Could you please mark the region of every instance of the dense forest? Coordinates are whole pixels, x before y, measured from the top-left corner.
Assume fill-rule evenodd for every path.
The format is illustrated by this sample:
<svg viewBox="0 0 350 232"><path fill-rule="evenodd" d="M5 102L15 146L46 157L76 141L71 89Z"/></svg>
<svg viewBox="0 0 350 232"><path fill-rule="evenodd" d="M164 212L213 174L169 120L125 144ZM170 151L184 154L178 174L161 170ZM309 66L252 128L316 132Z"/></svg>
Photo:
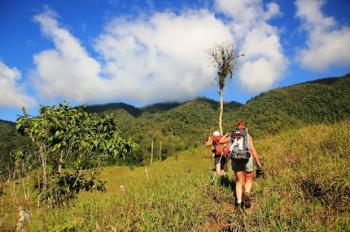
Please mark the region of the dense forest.
<svg viewBox="0 0 350 232"><path fill-rule="evenodd" d="M259 138L271 134L276 134L283 130L321 122L330 123L340 121L350 116L350 73L342 77L334 78L327 78L272 90L255 97L243 105L236 102L225 103L224 110L223 126L225 131L230 131L234 129L235 124L238 119L246 119L250 125L250 132L254 137ZM93 112L113 115L119 123L120 128L127 136L131 136L140 146L139 154L142 159L149 157L153 137L155 142L155 154L159 154L161 147L161 154L163 158L168 154L191 147L201 145L214 129L218 129L219 102L205 98L197 98L183 103L164 103L138 108L124 104L113 104L89 106L88 109Z"/></svg>
<svg viewBox="0 0 350 232"><path fill-rule="evenodd" d="M18 148L27 149L31 149L32 148L32 144L29 139L18 135L15 129L15 123L7 121L1 120L0 121L0 177L1 177L7 174L7 170L10 169L13 164L13 160L11 154L10 156L11 151L12 151Z"/></svg>
<svg viewBox="0 0 350 232"><path fill-rule="evenodd" d="M202 145L204 141L218 126L219 102L205 98L197 98L192 100L180 103L160 103L139 108L123 103L116 103L87 106L87 110L96 114L108 115L115 119L121 132L124 137L129 137L138 145L131 162L135 164L143 164L149 162L153 143L153 159L166 159L168 155L175 152ZM236 121L240 118L246 119L250 125L250 132L254 137L259 138L271 134L275 134L282 130L300 127L304 125L323 122L328 123L340 121L350 116L350 73L342 77L334 78L327 78L272 90L261 94L253 98L243 105L236 102L225 103L224 110L223 126L225 131L233 130ZM0 148L1 170L5 171L10 162L9 152L16 147L31 146L29 140L17 135L15 131L15 123L0 121Z"/></svg>
<svg viewBox="0 0 350 232"><path fill-rule="evenodd" d="M236 118L245 118L250 122L252 131L258 136L277 133L283 129L287 129L295 127L300 127L301 125L318 123L322 122L329 123L338 122L350 116L350 73L340 78L327 78L309 82L298 84L288 87L276 89L270 91L262 94L250 100L242 107L238 111L232 112L231 117Z"/></svg>
<svg viewBox="0 0 350 232"><path fill-rule="evenodd" d="M203 144L203 142L217 126L218 116L218 102L205 98L198 98L182 103L167 103L157 104L138 109L124 104L114 104L95 106L89 106L88 109L92 112L102 113L101 109L105 109L104 114L109 114L116 118L120 129L124 132L127 137L132 137L133 141L140 145L138 153L141 160L148 160L151 152L152 140L154 144L154 153L156 159L165 159L167 155L185 149ZM225 114L236 110L242 105L239 103L231 102L225 104Z"/></svg>

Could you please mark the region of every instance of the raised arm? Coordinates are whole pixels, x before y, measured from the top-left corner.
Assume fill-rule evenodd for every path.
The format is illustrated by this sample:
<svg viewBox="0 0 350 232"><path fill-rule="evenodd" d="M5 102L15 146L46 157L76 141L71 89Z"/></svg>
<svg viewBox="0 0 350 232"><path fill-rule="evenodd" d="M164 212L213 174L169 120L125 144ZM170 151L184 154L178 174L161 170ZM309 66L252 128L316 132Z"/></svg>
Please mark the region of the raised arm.
<svg viewBox="0 0 350 232"><path fill-rule="evenodd" d="M248 138L251 154L252 154L254 159L255 159L257 166L261 166L261 163L257 152L254 146L253 141L250 135Z"/></svg>
<svg viewBox="0 0 350 232"><path fill-rule="evenodd" d="M231 135L228 133L224 135L219 141L220 144L224 144L230 142L231 140Z"/></svg>
<svg viewBox="0 0 350 232"><path fill-rule="evenodd" d="M209 135L207 142L206 141L205 146L211 146L213 143L213 138L210 136Z"/></svg>

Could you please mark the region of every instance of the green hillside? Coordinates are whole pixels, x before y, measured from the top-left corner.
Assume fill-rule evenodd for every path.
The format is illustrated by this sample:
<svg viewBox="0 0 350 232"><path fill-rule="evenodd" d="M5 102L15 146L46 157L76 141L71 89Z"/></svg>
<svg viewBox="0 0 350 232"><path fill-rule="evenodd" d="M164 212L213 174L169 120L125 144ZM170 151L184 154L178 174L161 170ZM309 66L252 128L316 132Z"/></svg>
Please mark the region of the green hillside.
<svg viewBox="0 0 350 232"><path fill-rule="evenodd" d="M132 162L141 166L105 166L100 170L99 179L107 181L107 193L80 193L78 199L67 205L52 209L45 206L37 207L36 197L40 183L38 176L39 170L9 182L0 181L0 230L14 230L19 206L30 207L32 218L27 231L228 231L350 231L349 210L350 176L347 168L350 164L350 123L349 119L350 113L350 75L338 78L329 78L295 85L266 92L250 100L244 105L233 102L225 104L224 123L225 131L232 130L237 119L242 118L248 119L250 132L254 136L256 148L264 160L267 178L258 180L254 187L252 208L244 212L236 212L233 206L233 174L213 185L209 185L211 174L212 162L209 157L210 151L204 149L202 145L207 136L217 129L218 115L218 102L203 97L182 103L162 103L140 108L121 103L91 106L88 109L98 114L109 114L114 117L119 125L122 138L130 137L138 144ZM29 142L16 134L13 123L0 121L1 168L5 177L8 165L12 164L8 152L16 148L28 146ZM153 163L149 164L152 139L154 148ZM31 190L25 194L29 201L24 200L23 187Z"/></svg>
<svg viewBox="0 0 350 232"><path fill-rule="evenodd" d="M350 164L350 120L334 124L307 126L299 129L288 130L277 135L256 140L255 145L265 163L266 179L257 179L253 189L253 208L243 211L236 211L233 205L233 175L229 172L229 178L220 180L214 186L210 184L212 162L209 157L208 152L203 147L180 153L162 162L157 162L150 166L133 168L123 167L104 167L99 176L107 182L107 193L83 193L73 206L54 209L36 208L36 202L32 202L32 219L26 230L31 231L350 231L350 225L350 176L347 168ZM9 197L0 201L1 207L0 214L7 216L2 228L11 230L16 220L9 211L15 207Z"/></svg>
<svg viewBox="0 0 350 232"><path fill-rule="evenodd" d="M327 78L309 82L298 84L288 87L276 89L270 91L262 94L250 100L236 112L231 112L231 117L236 118L244 118L248 120L251 125L251 130L258 136L269 134L274 134L284 129L291 128L297 126L323 122L336 122L344 119L350 116L350 73L340 78Z"/></svg>
<svg viewBox="0 0 350 232"><path fill-rule="evenodd" d="M118 111L124 111L131 115L135 117L140 115L141 114L141 110L131 105L123 103L110 103L108 104L96 105L92 105L88 106L88 110L92 112L99 113L106 113Z"/></svg>
<svg viewBox="0 0 350 232"><path fill-rule="evenodd" d="M125 105L116 104L88 107L89 111L97 113L104 113L112 115L118 120L120 129L127 137L132 137L134 141L140 145L138 152L141 162L148 162L150 154L152 138L154 138L154 151L156 159L164 159L170 154L196 146L201 145L210 132L216 128L218 117L218 102L205 98L197 98L183 103L161 103L148 106L139 109L134 107L132 113L130 113L130 107L126 108ZM232 102L225 104L225 113L236 109L242 105L239 103Z"/></svg>
<svg viewBox="0 0 350 232"><path fill-rule="evenodd" d="M322 122L337 122L350 116L350 74L336 78L327 78L272 90L255 97L243 105L235 102L226 103L223 121L224 131L230 131L234 129L236 121L241 118L245 119L249 122L251 134L257 138L270 134L275 134L286 129ZM114 115L119 122L121 130L128 136L132 137L140 146L140 160L148 160L150 155L152 137L154 137L157 144L154 149L158 155L160 148L162 142L161 156L165 157L169 154L202 144L212 131L218 128L219 102L205 98L198 98L184 103L161 103L142 108L136 108L118 104L104 105L96 111L96 106L89 108L90 112L107 113Z"/></svg>
<svg viewBox="0 0 350 232"><path fill-rule="evenodd" d="M250 125L250 133L257 139L269 134L276 134L286 129L324 122L337 122L350 116L350 73L342 77L334 78L327 78L272 90L255 97L243 105L236 102L226 103L223 121L224 130L229 131L233 129L236 121L240 118L246 119ZM123 134L127 137L132 137L135 142L139 144L134 164L144 164L149 162L152 142L153 137L154 159L165 159L173 153L201 145L206 138L218 127L219 102L205 98L197 98L190 101L179 103L160 103L139 108L123 103L115 103L87 106L88 110L100 114L109 114L116 118ZM8 151L16 147L16 144L22 144L26 141L15 135L14 125L0 121L0 123L5 129L0 130L1 143L0 148L1 160L8 156Z"/></svg>
<svg viewBox="0 0 350 232"><path fill-rule="evenodd" d="M15 123L2 120L0 120L0 180L8 175L7 170L11 167L13 163L10 154L10 152L16 148L27 148L31 146L31 143L29 139L22 137L18 135L15 129Z"/></svg>

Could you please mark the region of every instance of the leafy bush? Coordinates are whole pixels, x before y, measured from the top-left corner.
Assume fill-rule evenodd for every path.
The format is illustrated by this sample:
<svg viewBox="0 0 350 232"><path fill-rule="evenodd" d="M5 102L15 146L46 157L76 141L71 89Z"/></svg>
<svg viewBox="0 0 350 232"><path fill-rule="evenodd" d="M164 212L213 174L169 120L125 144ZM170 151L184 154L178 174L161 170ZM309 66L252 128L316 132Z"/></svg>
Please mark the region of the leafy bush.
<svg viewBox="0 0 350 232"><path fill-rule="evenodd" d="M0 120L0 181L2 181L9 178L9 174L10 176L14 171L15 162L13 154L17 152L17 150L25 150L29 151L35 149L33 143L27 138L21 136L17 134L15 127L15 123Z"/></svg>
<svg viewBox="0 0 350 232"><path fill-rule="evenodd" d="M104 161L111 162L118 159L126 158L135 145L129 140L123 139L120 135L116 123L113 119L108 117L94 116L85 111L84 107L76 108L72 108L65 104L61 104L57 106L42 106L40 109L40 115L36 117L32 117L26 114L18 118L16 128L19 133L30 138L36 145L38 149L32 157L37 159L37 163L41 165L42 175L41 182L39 185L39 199L56 206L75 198L81 190L89 191L95 189L100 191L104 191L104 183L95 179L94 170L91 171L91 175L87 180L84 176L83 170L96 167ZM68 171L68 168L73 169L73 174Z"/></svg>
<svg viewBox="0 0 350 232"><path fill-rule="evenodd" d="M96 190L102 192L106 192L105 183L100 180L96 180L95 172L91 172L89 177L85 179L85 174L82 173L76 170L74 173L65 172L61 174L51 175L48 180L47 187L47 192L43 191L43 185L39 183L40 189L39 199L53 206L60 206L69 202L77 197L80 191L92 191Z"/></svg>

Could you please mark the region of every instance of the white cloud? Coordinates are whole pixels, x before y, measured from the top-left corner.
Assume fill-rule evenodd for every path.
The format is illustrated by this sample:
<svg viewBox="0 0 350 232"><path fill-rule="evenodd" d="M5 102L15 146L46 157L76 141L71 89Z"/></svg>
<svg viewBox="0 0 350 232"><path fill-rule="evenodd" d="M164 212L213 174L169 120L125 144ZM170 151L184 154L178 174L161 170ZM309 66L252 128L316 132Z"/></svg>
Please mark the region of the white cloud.
<svg viewBox="0 0 350 232"><path fill-rule="evenodd" d="M267 6L267 12L265 12L265 18L268 19L269 19L283 15L282 14L282 12L280 10L279 5L273 2L270 2Z"/></svg>
<svg viewBox="0 0 350 232"><path fill-rule="evenodd" d="M79 101L115 99L119 98L148 101L163 100L181 100L195 96L202 90L212 85L213 81L213 69L209 67L206 50L221 41L226 41L231 39L229 28L222 22L214 17L210 12L204 10L187 12L180 15L169 13L159 13L147 18L142 18L131 21L121 18L116 18L106 26L105 30L96 41L95 48L102 58L100 63L89 55L77 39L58 23L57 19L49 10L34 17L39 23L44 34L53 40L55 47L35 55L34 59L36 66L36 82L42 94L46 97L52 98L63 97Z"/></svg>
<svg viewBox="0 0 350 232"><path fill-rule="evenodd" d="M44 51L34 56L34 63L36 64L35 77L35 82L42 95L49 98L62 97L79 101L84 101L88 99L98 99L102 93L101 90L106 87L107 81L103 81L98 77L101 70L100 64L94 59L90 57L77 39L70 34L67 30L60 27L53 13L48 10L43 13L35 16L35 20L40 23L43 33L53 40L55 47L54 49Z"/></svg>
<svg viewBox="0 0 350 232"><path fill-rule="evenodd" d="M279 6L272 2L266 5L266 11L261 0L241 1L216 0L216 10L223 13L231 19L226 23L207 10L194 10L175 14L170 12L156 13L147 17L131 18L116 17L107 24L104 30L95 40L94 47L99 56L98 60L89 54L79 40L60 24L56 15L48 9L34 18L39 24L43 33L54 42L54 47L34 55L34 62L36 66L34 78L37 87L43 97L51 99L61 99L74 100L80 102L124 99L140 101L147 103L158 101L183 100L198 95L202 90L215 85L215 72L210 65L207 50L223 42L234 41L238 48L245 53L238 75L243 86L250 91L256 93L270 88L282 77L287 65L280 43L277 29L269 24L268 20L281 15Z"/></svg>
<svg viewBox="0 0 350 232"><path fill-rule="evenodd" d="M11 68L7 66L7 65L0 61L0 106L14 107L30 107L34 105L35 101L24 92L24 88L18 83L20 79L21 73L15 68Z"/></svg>
<svg viewBox="0 0 350 232"><path fill-rule="evenodd" d="M337 24L334 18L323 15L321 8L325 2L320 0L308 1L297 0L295 3L297 8L296 18L297 16L302 22L302 29L306 31L307 35L307 47L299 51L298 57L299 62L305 67L312 70L324 70L332 66L343 66L350 65L350 41L350 27L337 25Z"/></svg>
<svg viewBox="0 0 350 232"><path fill-rule="evenodd" d="M141 19L130 21L119 18L117 18L107 25L105 31L96 41L96 49L105 59L105 70L115 77L124 86L121 90L125 94L136 99L155 99L160 98L164 100L182 99L194 96L213 82L213 75L212 70L208 66L208 60L205 51L221 41L231 40L231 35L229 29L219 20L207 11L192 11L177 15L170 13L158 13L147 19Z"/></svg>
<svg viewBox="0 0 350 232"><path fill-rule="evenodd" d="M239 69L238 73L241 84L250 91L255 93L269 89L275 83L282 78L287 67L287 60L283 53L278 31L275 27L268 23L268 20L281 15L278 4L272 2L267 5L267 10L264 9L262 0L215 0L217 11L222 12L231 19L229 23L236 42L239 46L240 51L244 53L245 57L241 60L243 66Z"/></svg>

